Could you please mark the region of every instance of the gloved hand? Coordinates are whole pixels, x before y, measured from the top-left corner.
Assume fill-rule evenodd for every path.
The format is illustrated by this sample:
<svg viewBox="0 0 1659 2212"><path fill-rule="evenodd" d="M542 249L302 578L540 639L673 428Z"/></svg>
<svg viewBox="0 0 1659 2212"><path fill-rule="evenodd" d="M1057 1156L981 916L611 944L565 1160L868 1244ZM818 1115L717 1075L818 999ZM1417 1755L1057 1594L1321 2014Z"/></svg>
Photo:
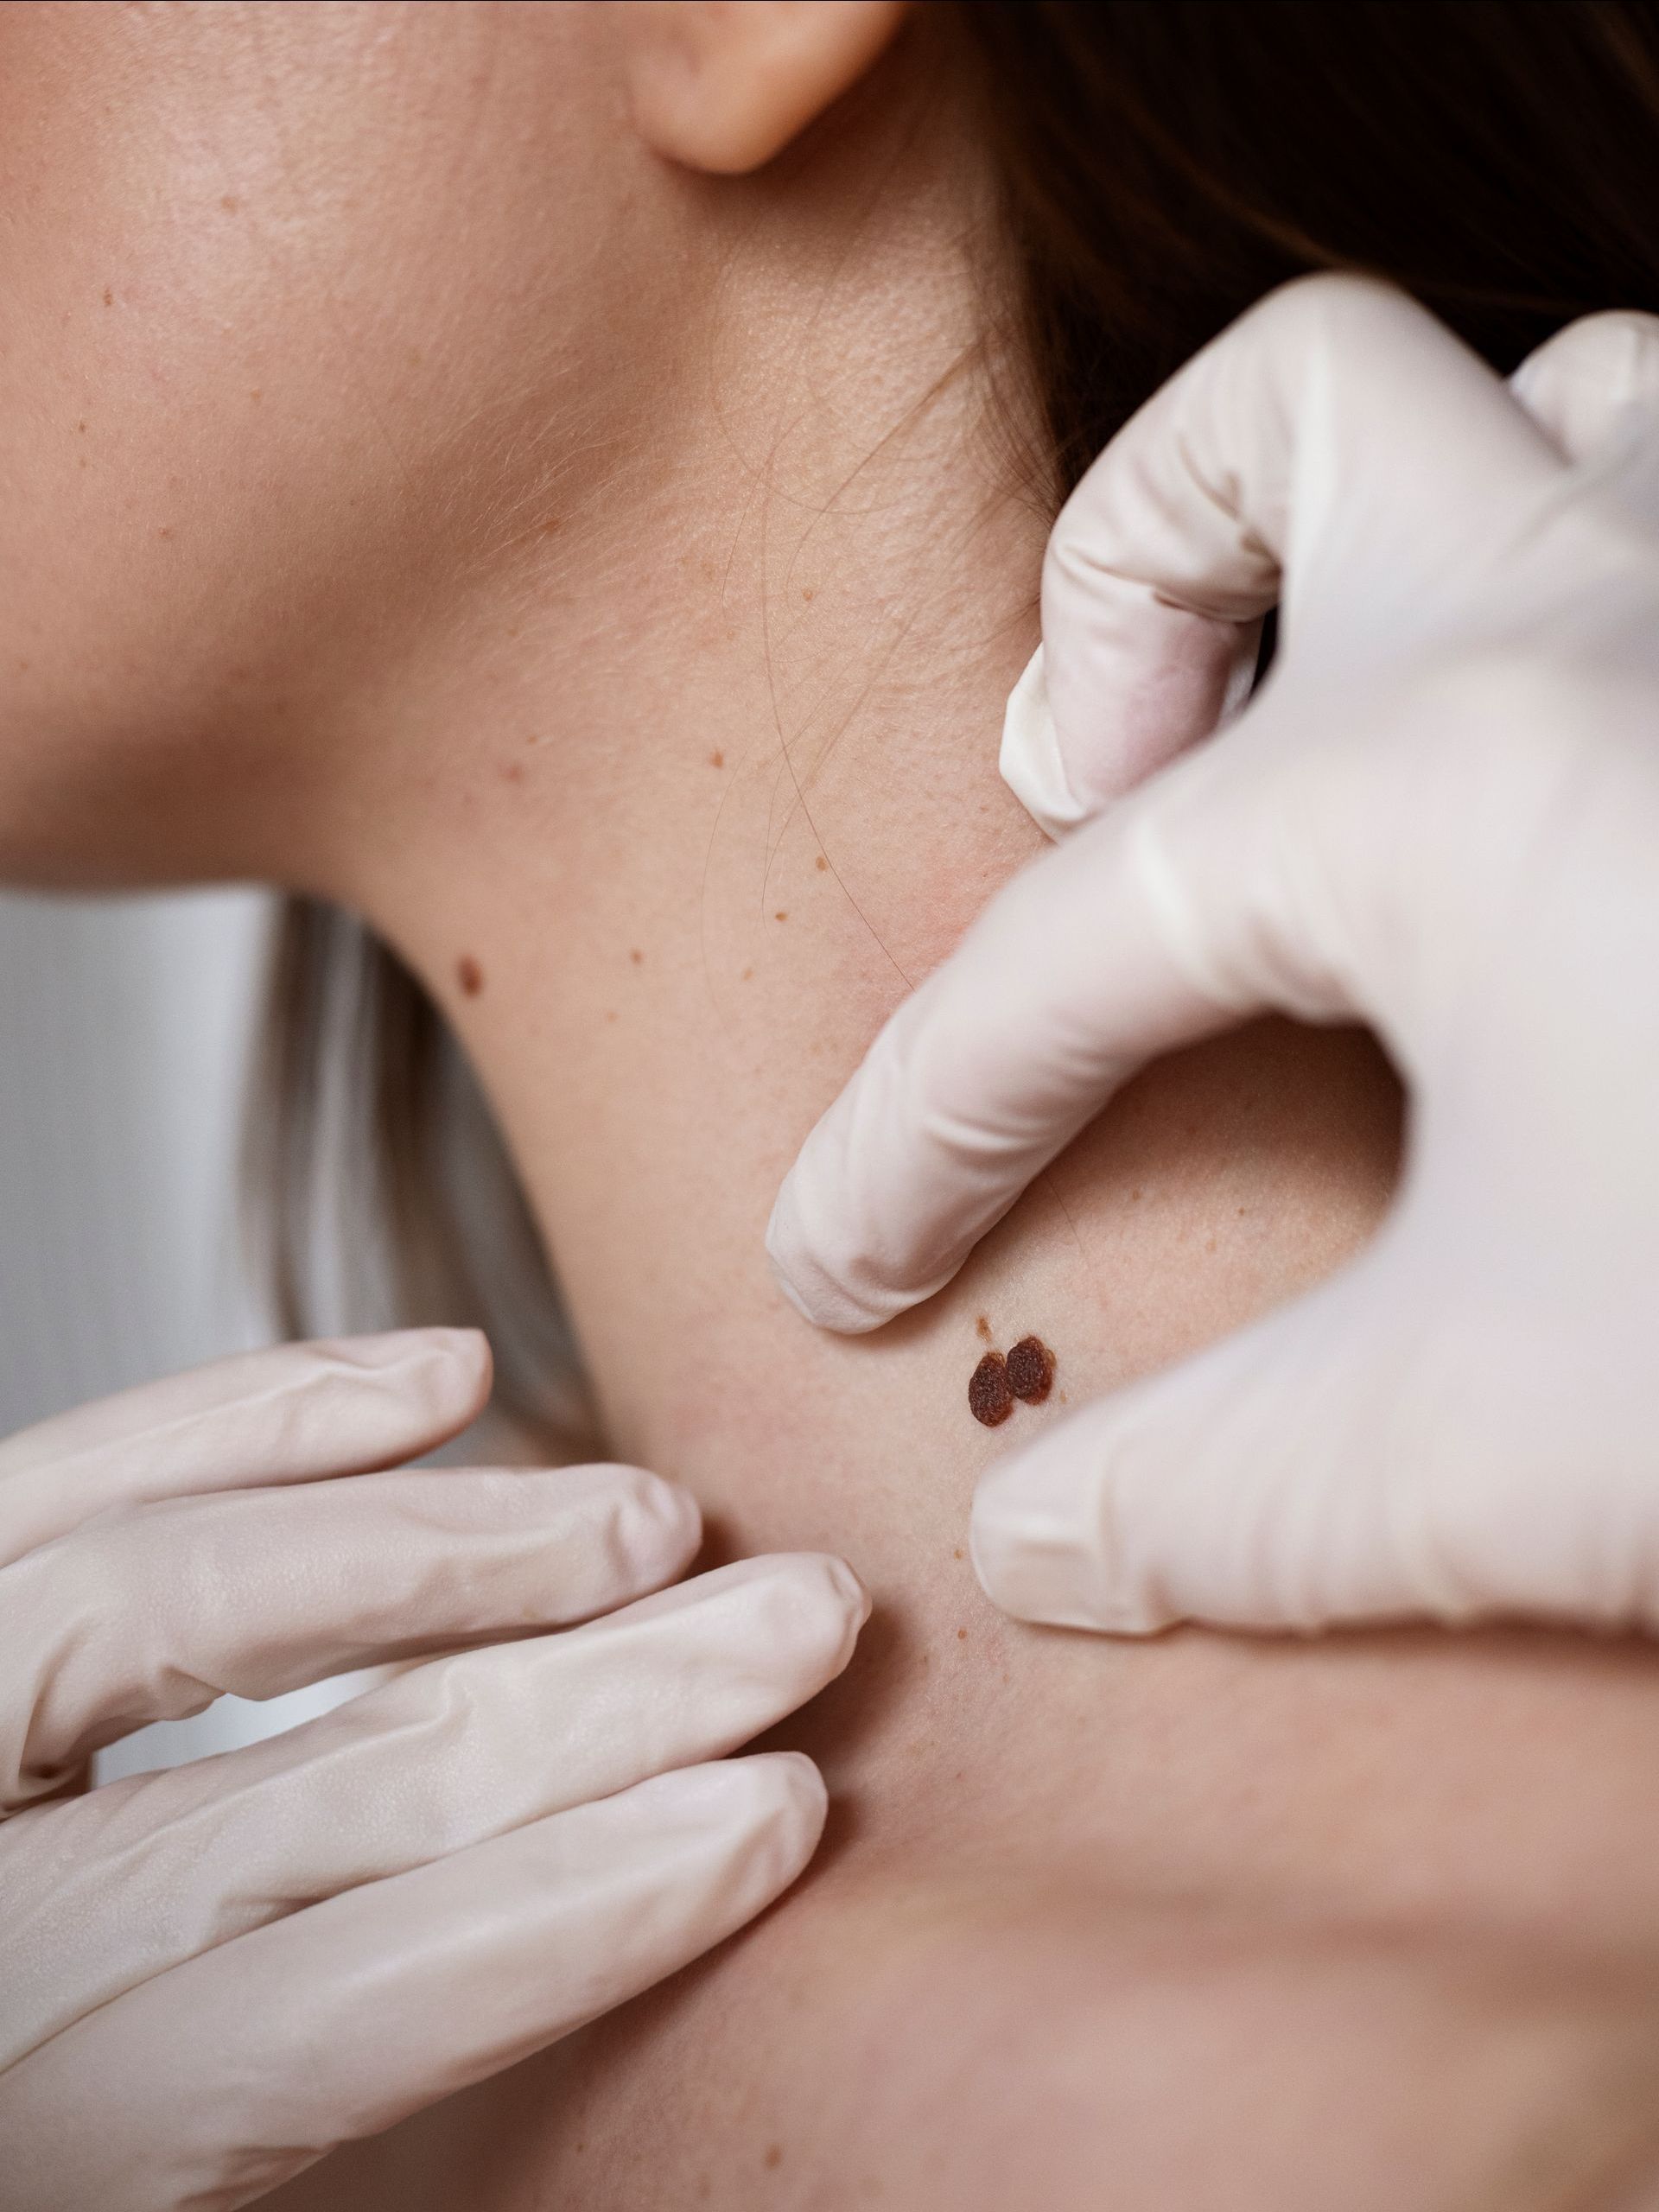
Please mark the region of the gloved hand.
<svg viewBox="0 0 1659 2212"><path fill-rule="evenodd" d="M1011 709L1005 772L1050 827L1107 808L1014 881L880 1035L859 1073L812 1133L779 1199L768 1242L783 1282L810 1319L845 1331L872 1328L948 1282L977 1240L1128 1077L1154 1056L1271 1008L1314 1022L1363 1019L1382 1034L1411 1093L1407 1173L1382 1233L1335 1279L1206 1351L1081 1410L989 1471L974 1508L973 1554L988 1593L1018 1617L1136 1634L1186 1618L1257 1627L1510 1614L1659 1628L1659 456L1656 325L1645 316L1594 317L1551 341L1518 378L1518 399L1427 314L1382 285L1332 276L1271 296L1198 357L1133 419L1087 475L1056 527L1045 574L1046 678L1030 676ZM1281 602L1281 651L1268 683L1219 735L1192 751L1237 689L1263 610Z"/></svg>
<svg viewBox="0 0 1659 2212"><path fill-rule="evenodd" d="M849 1570L820 1555L753 1559L666 1590L699 1545L699 1514L687 1495L638 1469L384 1471L456 1433L488 1394L488 1350L470 1332L426 1330L237 1357L51 1421L0 1446L0 2197L10 2212L220 2212L261 2195L326 2152L513 2062L652 1984L741 1925L797 1878L818 1840L825 1795L813 1764L798 1755L723 1758L814 1694L844 1666L868 1605ZM183 1767L62 1797L92 1749L152 1719L199 1711L223 1689L261 1698L342 1669L445 1647L442 1656L286 1734Z"/></svg>

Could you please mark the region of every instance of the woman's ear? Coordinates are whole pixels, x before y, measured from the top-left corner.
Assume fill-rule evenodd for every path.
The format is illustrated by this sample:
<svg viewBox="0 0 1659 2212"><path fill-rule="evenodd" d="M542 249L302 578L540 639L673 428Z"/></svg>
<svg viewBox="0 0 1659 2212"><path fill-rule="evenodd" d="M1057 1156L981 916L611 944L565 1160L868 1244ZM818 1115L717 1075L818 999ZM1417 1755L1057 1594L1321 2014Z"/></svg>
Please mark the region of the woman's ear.
<svg viewBox="0 0 1659 2212"><path fill-rule="evenodd" d="M626 0L621 9L627 76L636 128L654 151L688 166L718 174L741 174L762 166L859 79L893 38L906 12L907 0Z"/></svg>

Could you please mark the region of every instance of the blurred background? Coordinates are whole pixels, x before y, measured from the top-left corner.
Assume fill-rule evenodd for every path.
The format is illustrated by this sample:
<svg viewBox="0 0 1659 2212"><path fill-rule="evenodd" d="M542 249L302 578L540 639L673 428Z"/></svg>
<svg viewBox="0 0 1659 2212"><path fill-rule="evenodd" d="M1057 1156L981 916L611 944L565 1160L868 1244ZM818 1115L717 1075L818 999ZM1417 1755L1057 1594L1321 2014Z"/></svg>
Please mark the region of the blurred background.
<svg viewBox="0 0 1659 2212"><path fill-rule="evenodd" d="M269 1340L270 1331L238 1247L237 1161L243 1098L275 901L261 892L219 891L160 897L67 900L0 893L0 1436L105 1393ZM257 1706L226 1698L198 1719L147 1729L99 1757L100 1781L247 1741L334 1704L356 1683L349 1678Z"/></svg>
<svg viewBox="0 0 1659 2212"><path fill-rule="evenodd" d="M268 926L269 902L259 893L218 892L181 897L67 901L0 893L0 1433L8 1433L90 1398L261 1340L257 1306L235 1251L235 1161L245 1073Z"/></svg>

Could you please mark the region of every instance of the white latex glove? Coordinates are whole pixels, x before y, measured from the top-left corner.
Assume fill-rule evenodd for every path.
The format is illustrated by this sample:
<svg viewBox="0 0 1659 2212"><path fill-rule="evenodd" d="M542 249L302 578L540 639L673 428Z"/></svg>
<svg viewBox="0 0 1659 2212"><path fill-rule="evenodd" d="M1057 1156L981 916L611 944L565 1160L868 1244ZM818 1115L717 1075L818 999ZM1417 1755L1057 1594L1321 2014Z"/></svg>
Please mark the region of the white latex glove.
<svg viewBox="0 0 1659 2212"><path fill-rule="evenodd" d="M812 1133L779 1199L768 1243L785 1287L811 1320L868 1330L941 1287L1032 1179L1150 1058L1272 1008L1312 1021L1364 1020L1383 1037L1411 1092L1407 1174L1380 1236L1335 1279L1207 1351L1079 1411L990 1471L975 1503L973 1555L988 1593L1018 1617L1136 1634L1181 1619L1308 1629L1342 1620L1513 1614L1659 1628L1659 327L1643 316L1591 318L1541 349L1510 392L1426 313L1383 286L1335 276L1303 281L1255 308L1155 396L1094 465L1057 525L1045 575L1047 709L1027 690L1011 715L1010 780L1050 823L1116 801L1014 881L880 1034L856 1077ZM1191 752L1223 706L1274 601L1283 626L1272 677L1224 733Z"/></svg>
<svg viewBox="0 0 1659 2212"><path fill-rule="evenodd" d="M383 1471L456 1433L488 1394L488 1350L470 1332L425 1330L238 1357L49 1422L0 1446L0 2200L10 2212L228 2212L321 2156L543 2046L658 1980L740 1927L796 1878L817 1843L825 1797L816 1768L798 1755L723 1758L810 1696L844 1667L868 1605L849 1570L821 1555L753 1559L665 1590L698 1548L699 1514L686 1494L637 1469ZM288 1733L194 1764L54 1800L94 1748L148 1721L197 1712L222 1690L261 1698L346 1669L443 1648L439 1657Z"/></svg>

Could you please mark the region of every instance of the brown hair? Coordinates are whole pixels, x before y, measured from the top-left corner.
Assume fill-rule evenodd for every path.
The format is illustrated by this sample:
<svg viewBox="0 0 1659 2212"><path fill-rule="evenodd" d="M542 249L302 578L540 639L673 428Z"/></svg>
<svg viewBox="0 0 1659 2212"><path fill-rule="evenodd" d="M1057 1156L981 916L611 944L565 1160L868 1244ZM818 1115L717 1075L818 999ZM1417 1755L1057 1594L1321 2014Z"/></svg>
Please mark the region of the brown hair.
<svg viewBox="0 0 1659 2212"><path fill-rule="evenodd" d="M1563 322L1599 308L1659 308L1659 10L1637 0L950 0L999 172L1026 323L1026 350L1061 497L1127 416L1202 346L1277 283L1316 269L1368 270L1411 291L1503 374Z"/></svg>
<svg viewBox="0 0 1659 2212"><path fill-rule="evenodd" d="M1620 0L936 0L929 12L963 54L998 174L1024 331L1018 351L1045 445L1027 459L1046 500L1056 505L1126 417L1210 338L1280 282L1320 267L1369 270L1409 289L1503 373L1563 322L1598 308L1659 308L1659 6ZM251 1161L284 1330L315 1325L327 1250L370 1259L333 1286L337 1305L372 1299L370 1318L478 1320L491 1330L508 1402L569 1426L576 1361L534 1233L486 1110L435 1007L397 957L344 916L294 901L282 929Z"/></svg>

